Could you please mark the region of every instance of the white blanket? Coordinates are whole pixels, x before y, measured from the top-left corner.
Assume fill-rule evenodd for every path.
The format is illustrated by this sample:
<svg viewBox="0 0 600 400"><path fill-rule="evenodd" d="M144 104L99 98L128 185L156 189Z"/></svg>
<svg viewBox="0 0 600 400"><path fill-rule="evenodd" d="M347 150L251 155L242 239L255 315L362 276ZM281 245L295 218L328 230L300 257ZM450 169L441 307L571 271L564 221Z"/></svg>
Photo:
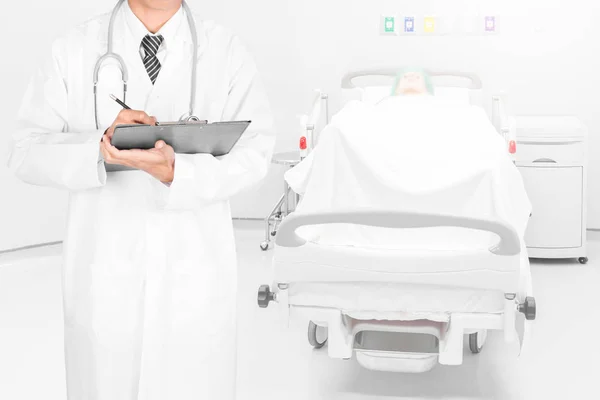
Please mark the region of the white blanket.
<svg viewBox="0 0 600 400"><path fill-rule="evenodd" d="M510 159L505 142L496 132L482 108L471 106L450 106L439 103L434 97L393 97L375 106L359 102L349 103L320 134L318 145L306 159L286 174L285 178L293 190L303 196L296 213L332 211L352 209L391 210L436 213L501 220L510 223L523 238L531 208L519 171ZM437 250L441 251L487 247L498 239L490 234L453 228L435 228L403 230L334 224L301 228L299 234L312 241L329 245Z"/></svg>

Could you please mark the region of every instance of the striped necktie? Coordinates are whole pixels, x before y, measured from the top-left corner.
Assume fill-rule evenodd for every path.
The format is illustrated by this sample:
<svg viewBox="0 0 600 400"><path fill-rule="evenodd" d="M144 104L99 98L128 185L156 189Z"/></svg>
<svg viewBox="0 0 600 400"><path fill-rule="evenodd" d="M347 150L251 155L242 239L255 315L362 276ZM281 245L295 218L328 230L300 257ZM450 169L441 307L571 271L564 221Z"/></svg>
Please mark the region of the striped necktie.
<svg viewBox="0 0 600 400"><path fill-rule="evenodd" d="M144 65L151 81L153 86L157 78L161 68L161 65L156 55L164 39L161 35L154 36L150 35L146 35L142 41L142 46L145 52L145 56L143 60Z"/></svg>

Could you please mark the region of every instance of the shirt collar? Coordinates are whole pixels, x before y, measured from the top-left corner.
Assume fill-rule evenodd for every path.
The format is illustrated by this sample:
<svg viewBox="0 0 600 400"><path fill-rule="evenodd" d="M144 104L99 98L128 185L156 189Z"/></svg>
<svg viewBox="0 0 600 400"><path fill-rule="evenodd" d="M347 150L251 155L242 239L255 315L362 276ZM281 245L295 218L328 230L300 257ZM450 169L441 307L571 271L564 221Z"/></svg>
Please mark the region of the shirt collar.
<svg viewBox="0 0 600 400"><path fill-rule="evenodd" d="M134 37L135 41L140 44L142 40L146 35L151 34L144 25L133 12L130 7L128 1L124 1L123 7L126 23ZM163 46L167 47L178 39L177 33L183 18L183 9L181 6L175 15L155 34L158 35L162 35L164 39Z"/></svg>

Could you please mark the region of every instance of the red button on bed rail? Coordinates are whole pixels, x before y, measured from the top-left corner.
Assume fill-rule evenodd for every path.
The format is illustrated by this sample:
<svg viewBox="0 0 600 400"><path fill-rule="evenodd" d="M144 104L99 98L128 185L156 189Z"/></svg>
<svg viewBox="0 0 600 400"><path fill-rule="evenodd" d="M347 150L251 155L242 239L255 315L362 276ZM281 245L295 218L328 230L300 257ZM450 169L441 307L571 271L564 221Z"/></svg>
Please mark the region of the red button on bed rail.
<svg viewBox="0 0 600 400"><path fill-rule="evenodd" d="M511 154L515 154L516 152L516 142L513 140L512 139L509 143L509 153Z"/></svg>
<svg viewBox="0 0 600 400"><path fill-rule="evenodd" d="M306 150L307 146L306 137L305 138L304 136L300 138L300 149L302 150Z"/></svg>

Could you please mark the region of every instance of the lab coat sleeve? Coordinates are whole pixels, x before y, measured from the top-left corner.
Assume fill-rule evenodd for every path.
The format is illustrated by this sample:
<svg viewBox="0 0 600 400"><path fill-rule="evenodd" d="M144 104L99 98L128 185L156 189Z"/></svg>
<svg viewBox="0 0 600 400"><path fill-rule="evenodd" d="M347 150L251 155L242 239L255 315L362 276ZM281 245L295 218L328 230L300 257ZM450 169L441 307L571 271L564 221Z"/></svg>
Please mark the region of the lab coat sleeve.
<svg viewBox="0 0 600 400"><path fill-rule="evenodd" d="M225 121L242 120L253 121L229 154L222 157L215 157L205 154L188 155L184 154L177 154L175 160L174 179L168 189L166 209L186 209L195 207L199 204L223 201L255 185L267 175L275 142L275 136L270 108L266 94L259 79L256 67L250 56L236 38L234 37L229 55L229 83L228 94L221 119Z"/></svg>
<svg viewBox="0 0 600 400"><path fill-rule="evenodd" d="M76 191L102 186L106 181L106 171L100 153L99 143L106 128L84 132L70 132L68 121L68 94L63 72L65 68L60 64L66 62L66 47L59 40L52 46L52 54L35 73L26 90L18 115L18 128L12 135L14 143L8 162L9 169L21 180L29 184Z"/></svg>

